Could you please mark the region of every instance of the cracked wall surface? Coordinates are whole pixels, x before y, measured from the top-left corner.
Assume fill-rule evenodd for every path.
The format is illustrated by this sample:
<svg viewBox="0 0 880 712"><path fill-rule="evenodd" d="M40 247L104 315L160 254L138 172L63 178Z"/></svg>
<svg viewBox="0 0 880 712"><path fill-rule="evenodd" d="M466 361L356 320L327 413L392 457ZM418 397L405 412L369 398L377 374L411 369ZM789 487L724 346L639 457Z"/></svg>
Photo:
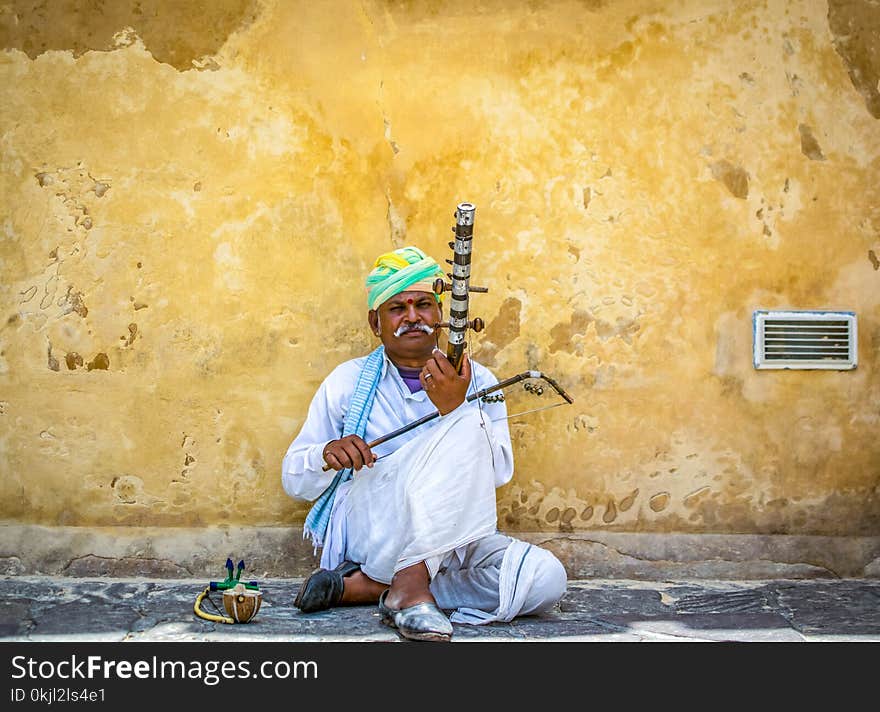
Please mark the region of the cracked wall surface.
<svg viewBox="0 0 880 712"><path fill-rule="evenodd" d="M366 1L328 4L267 0L179 3L19 2L0 4L0 272L0 519L38 525L199 527L219 524L269 526L301 521L309 507L286 498L280 486L280 458L303 422L311 396L331 367L372 347L361 283L377 253L412 242L444 260L456 203L466 199L477 205L472 281L491 289L470 302L488 328L471 338L475 356L502 377L536 368L559 380L576 403L510 421L517 464L514 482L499 491L499 526L505 530L866 535L880 534L880 377L876 371L880 346L880 7L866 0L731 3L715 0L503 3ZM751 316L758 309L847 309L859 316L859 365L855 371L759 372L752 367ZM511 413L537 406L534 394L510 393Z"/></svg>

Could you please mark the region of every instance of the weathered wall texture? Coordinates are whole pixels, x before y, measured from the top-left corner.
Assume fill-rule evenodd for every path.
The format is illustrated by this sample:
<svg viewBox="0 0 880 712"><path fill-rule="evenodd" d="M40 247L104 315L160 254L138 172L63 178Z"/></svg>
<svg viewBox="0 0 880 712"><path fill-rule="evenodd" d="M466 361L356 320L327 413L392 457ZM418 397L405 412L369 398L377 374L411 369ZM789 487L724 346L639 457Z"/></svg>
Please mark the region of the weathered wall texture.
<svg viewBox="0 0 880 712"><path fill-rule="evenodd" d="M537 368L557 378L577 402L511 422L518 461L516 480L500 491L499 522L506 530L880 535L880 93L880 9L875 2L652 0L511 3L500 1L226 2L12 2L0 5L0 121L2 217L0 228L0 519L26 524L98 526L293 525L308 509L284 496L279 463L319 382L333 366L372 347L361 283L376 253L413 242L446 259L454 206L463 199L477 204L473 282L491 289L471 302L489 328L473 339L476 356L502 377ZM756 308L848 309L859 315L859 367L851 372L756 372L751 364L751 315Z"/></svg>

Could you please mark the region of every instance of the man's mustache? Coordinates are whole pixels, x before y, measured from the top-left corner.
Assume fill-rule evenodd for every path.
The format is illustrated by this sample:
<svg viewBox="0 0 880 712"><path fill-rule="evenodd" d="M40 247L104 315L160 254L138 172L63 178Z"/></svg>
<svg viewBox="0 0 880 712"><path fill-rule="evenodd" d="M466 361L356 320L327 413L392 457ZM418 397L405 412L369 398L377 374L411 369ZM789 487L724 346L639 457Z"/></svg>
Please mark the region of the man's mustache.
<svg viewBox="0 0 880 712"><path fill-rule="evenodd" d="M396 337L399 337L411 331L421 331L429 335L433 333L434 329L426 324L420 323L415 324L403 324L392 334Z"/></svg>

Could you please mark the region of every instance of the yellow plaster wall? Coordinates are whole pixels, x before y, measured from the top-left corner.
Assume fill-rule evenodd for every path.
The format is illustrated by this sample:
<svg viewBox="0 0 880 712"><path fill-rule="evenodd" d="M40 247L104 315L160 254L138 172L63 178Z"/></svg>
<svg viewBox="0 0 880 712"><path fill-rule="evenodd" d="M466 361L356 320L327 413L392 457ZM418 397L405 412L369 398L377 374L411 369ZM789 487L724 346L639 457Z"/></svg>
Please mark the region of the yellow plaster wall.
<svg viewBox="0 0 880 712"><path fill-rule="evenodd" d="M473 339L474 355L502 377L533 368L550 374L575 396L575 404L512 421L518 474L499 494L499 525L508 530L859 534L880 533L880 376L877 371L880 342L880 11L869 1L733 2L719 0L310 2L227 0L223 2L17 2L0 2L0 192L0 519L50 525L287 525L301 520L308 508L284 496L279 463L321 378L336 364L372 348L360 285L376 253L413 242L446 259L454 206L463 199L477 204L472 282L491 288L471 301L489 327ZM851 372L756 372L751 364L751 315L756 308L853 309L859 318L859 367Z"/></svg>

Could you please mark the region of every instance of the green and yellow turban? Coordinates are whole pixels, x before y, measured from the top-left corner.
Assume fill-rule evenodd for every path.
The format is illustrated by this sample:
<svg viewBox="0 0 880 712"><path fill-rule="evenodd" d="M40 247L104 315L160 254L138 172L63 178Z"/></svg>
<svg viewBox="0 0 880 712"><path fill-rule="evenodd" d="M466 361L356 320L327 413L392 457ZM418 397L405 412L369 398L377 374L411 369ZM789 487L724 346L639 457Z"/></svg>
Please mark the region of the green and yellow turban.
<svg viewBox="0 0 880 712"><path fill-rule="evenodd" d="M421 291L433 293L433 282L438 278L445 278L445 274L436 261L415 246L409 246L379 255L366 280L369 309L375 309L392 297L404 291ZM439 303L440 295L434 295Z"/></svg>

